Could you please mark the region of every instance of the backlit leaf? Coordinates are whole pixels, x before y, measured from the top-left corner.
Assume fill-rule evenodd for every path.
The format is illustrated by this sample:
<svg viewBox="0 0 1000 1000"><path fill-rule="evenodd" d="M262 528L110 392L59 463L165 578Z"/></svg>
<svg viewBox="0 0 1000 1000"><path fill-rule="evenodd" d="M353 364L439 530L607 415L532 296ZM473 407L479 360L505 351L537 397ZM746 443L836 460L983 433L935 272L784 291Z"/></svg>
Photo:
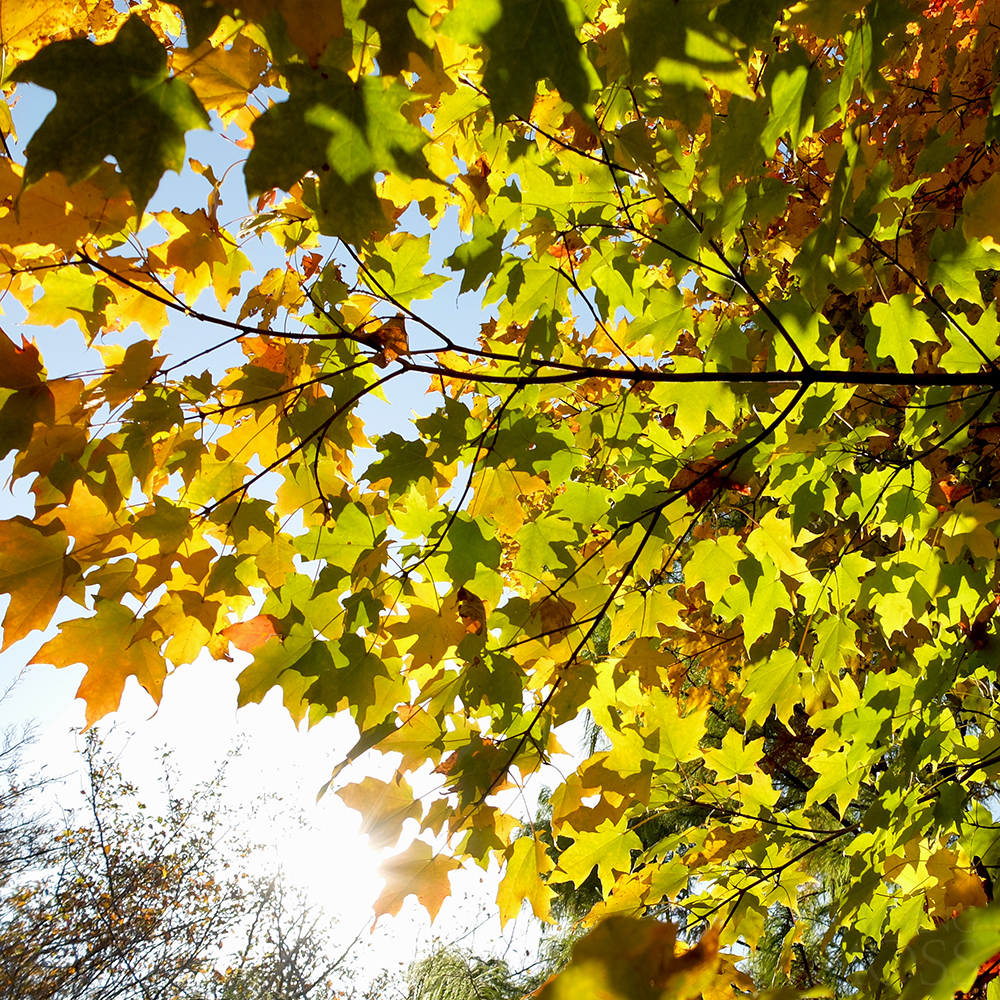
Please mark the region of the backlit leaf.
<svg viewBox="0 0 1000 1000"><path fill-rule="evenodd" d="M3 621L3 649L25 636L31 630L47 628L62 595L64 581L68 568L66 556L68 539L64 531L40 531L24 518L0 521L0 592L10 595L11 599Z"/></svg>
<svg viewBox="0 0 1000 1000"><path fill-rule="evenodd" d="M76 696L86 701L86 718L89 725L118 708L126 680L131 676L159 703L166 674L166 663L156 645L148 639L135 638L140 624L132 611L122 605L107 601L102 603L96 615L63 623L57 636L45 643L32 659L31 663L47 663L61 668L81 663L81 655L87 659L87 672L78 689Z"/></svg>
<svg viewBox="0 0 1000 1000"><path fill-rule="evenodd" d="M414 895L432 918L436 917L445 898L452 893L448 873L459 867L459 862L453 858L434 853L430 845L421 840L414 840L406 850L383 861L379 867L379 873L387 884L373 906L377 917L397 914L407 896Z"/></svg>
<svg viewBox="0 0 1000 1000"><path fill-rule="evenodd" d="M51 44L15 70L14 79L35 83L56 92L57 104L28 143L24 187L28 188L54 169L62 173L71 184L93 174L107 155L114 156L131 191L139 215L153 195L166 169L181 171L185 147L184 136L189 129L209 127L207 114L186 83L168 76L166 53L152 31L134 15L125 23L113 41L101 46L82 38Z"/></svg>

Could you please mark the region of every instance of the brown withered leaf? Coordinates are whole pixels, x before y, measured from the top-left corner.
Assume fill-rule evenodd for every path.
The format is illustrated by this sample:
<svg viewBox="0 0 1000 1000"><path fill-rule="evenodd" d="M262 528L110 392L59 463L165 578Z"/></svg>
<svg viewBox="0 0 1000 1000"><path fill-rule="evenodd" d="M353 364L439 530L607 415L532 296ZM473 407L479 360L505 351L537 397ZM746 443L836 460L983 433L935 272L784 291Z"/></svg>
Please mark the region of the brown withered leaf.
<svg viewBox="0 0 1000 1000"><path fill-rule="evenodd" d="M403 316L397 316L385 322L375 330L367 335L366 341L379 349L379 353L376 357L375 362L379 367L384 367L398 357L408 354L409 350L408 339Z"/></svg>
<svg viewBox="0 0 1000 1000"><path fill-rule="evenodd" d="M484 633L486 625L486 607L483 601L477 596L463 587L457 592L458 606L458 611L467 632L471 634L479 635Z"/></svg>
<svg viewBox="0 0 1000 1000"><path fill-rule="evenodd" d="M41 373L44 371L37 346L22 336L22 345L18 346L0 329L0 388L9 389L21 389L30 388L41 384Z"/></svg>

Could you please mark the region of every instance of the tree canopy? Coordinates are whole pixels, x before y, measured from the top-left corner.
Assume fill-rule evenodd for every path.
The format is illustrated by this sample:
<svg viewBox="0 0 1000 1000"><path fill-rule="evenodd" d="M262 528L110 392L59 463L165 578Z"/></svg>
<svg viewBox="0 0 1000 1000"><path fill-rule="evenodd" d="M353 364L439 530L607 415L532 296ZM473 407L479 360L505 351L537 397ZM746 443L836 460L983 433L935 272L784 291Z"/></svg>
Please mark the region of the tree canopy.
<svg viewBox="0 0 1000 1000"><path fill-rule="evenodd" d="M46 627L64 598L82 607L37 654L34 662L88 667L80 689L90 722L115 709L129 676L158 700L171 670L236 647L254 656L239 676L241 705L278 688L296 721L350 712L359 741L330 779L378 847L394 847L409 817L425 834L386 862L379 914L394 914L411 893L434 915L449 892L448 873L466 859L505 866L496 905L506 922L527 904L544 921L562 892L596 890L588 921L606 918L543 997L578 996L606 981L619 997L661 997L833 980L864 995L945 998L990 978L999 915L988 903L1000 848L994 802L1000 770L994 613L999 601L1000 180L997 176L999 11L997 0L525 0L144 0L123 10L106 0L25 0L0 6L7 130L13 137L23 83L54 90L56 103L18 157L0 159L2 287L40 327L72 323L105 363L87 376L49 378L33 341L0 336L0 451L33 496L34 514L0 521L0 590L8 594L4 646ZM544 823L525 822L514 791L560 751L557 727L584 717L597 727L591 753L564 766ZM207 183L184 206L146 213L164 172L184 167L187 132L207 127L233 139L229 162L191 164ZM365 402L427 389L429 413L378 437L365 433ZM433 323L425 306L432 295L467 296L482 306L482 325ZM178 317L200 322L202 346L188 358L159 352L158 335ZM369 750L395 755L397 778L346 782L342 768ZM242 171L250 208L227 229L219 219L221 177ZM260 238L285 260L261 275L241 248ZM754 984L735 962L771 950L768 980ZM415 799L408 773L434 769L438 791ZM236 343L244 363L212 367L213 350Z"/></svg>

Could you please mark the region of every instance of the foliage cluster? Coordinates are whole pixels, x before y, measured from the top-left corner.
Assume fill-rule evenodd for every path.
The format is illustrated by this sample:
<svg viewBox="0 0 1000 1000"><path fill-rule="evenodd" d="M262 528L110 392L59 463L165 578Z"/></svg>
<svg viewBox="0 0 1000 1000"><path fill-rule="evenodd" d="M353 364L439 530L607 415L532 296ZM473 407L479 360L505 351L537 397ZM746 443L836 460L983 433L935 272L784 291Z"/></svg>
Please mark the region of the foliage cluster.
<svg viewBox="0 0 1000 1000"><path fill-rule="evenodd" d="M394 914L411 893L435 915L462 860L505 866L497 903L504 922L528 905L546 921L559 886L599 886L588 922L606 918L543 997L608 987L628 996L711 995L751 985L735 958L782 944L760 987L833 978L868 997L941 998L989 980L996 911L986 903L1000 846L992 805L1000 772L993 614L999 602L1000 179L994 170L1000 116L998 0L420 0L143 0L124 11L105 0L26 0L0 8L6 95L31 82L56 92L56 106L27 142L25 163L0 160L0 252L6 293L41 327L72 323L105 359L97 374L48 379L37 346L0 337L0 448L33 493L34 515L0 521L0 590L9 594L4 644L45 627L64 598L86 609L40 649L36 662L88 666L81 689L90 721L114 709L130 676L158 700L169 671L236 646L254 657L239 677L241 705L278 687L296 721L350 711L359 741L330 779L379 848L396 846L407 818L425 834L386 862L379 914ZM192 164L209 185L206 203L145 213L164 171L182 167L188 130L222 130L252 202L235 227L219 221L222 163ZM545 829L521 826L510 795L559 752L558 727L590 713L607 743L565 769ZM404 432L368 436L359 406L405 385L430 386L433 409ZM420 304L446 284L487 310L480 329L434 325ZM206 343L198 358L167 358L155 346L170 317L200 320ZM344 782L342 768L370 750L396 755L397 777ZM284 251L285 265L253 275L241 246L259 237ZM245 363L199 374L203 356L238 341ZM438 792L418 800L406 775L420 768L439 776ZM831 959L817 970L800 943Z"/></svg>

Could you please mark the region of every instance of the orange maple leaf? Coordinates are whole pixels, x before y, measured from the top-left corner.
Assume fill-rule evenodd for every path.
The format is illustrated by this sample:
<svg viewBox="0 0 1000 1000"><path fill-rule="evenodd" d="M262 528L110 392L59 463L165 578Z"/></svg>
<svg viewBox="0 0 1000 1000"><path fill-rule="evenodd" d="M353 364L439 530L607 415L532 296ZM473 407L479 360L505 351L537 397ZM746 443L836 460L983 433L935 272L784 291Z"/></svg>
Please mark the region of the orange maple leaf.
<svg viewBox="0 0 1000 1000"><path fill-rule="evenodd" d="M221 635L230 641L239 649L245 652L253 652L273 636L282 636L278 629L279 620L269 614L261 614L245 622L235 623L222 630Z"/></svg>

